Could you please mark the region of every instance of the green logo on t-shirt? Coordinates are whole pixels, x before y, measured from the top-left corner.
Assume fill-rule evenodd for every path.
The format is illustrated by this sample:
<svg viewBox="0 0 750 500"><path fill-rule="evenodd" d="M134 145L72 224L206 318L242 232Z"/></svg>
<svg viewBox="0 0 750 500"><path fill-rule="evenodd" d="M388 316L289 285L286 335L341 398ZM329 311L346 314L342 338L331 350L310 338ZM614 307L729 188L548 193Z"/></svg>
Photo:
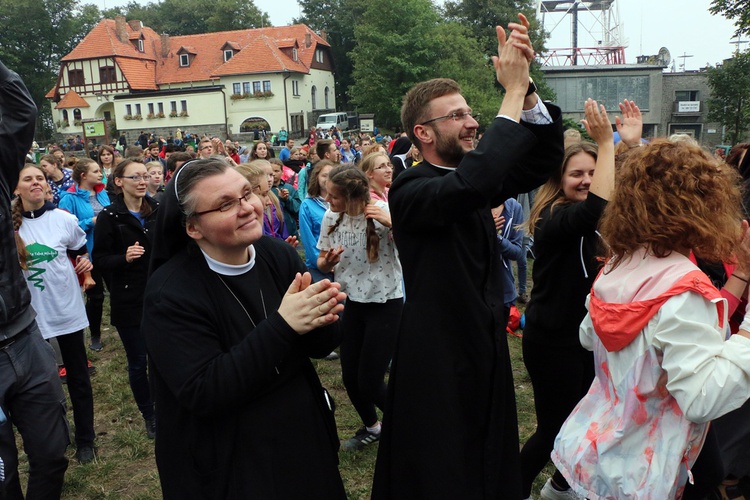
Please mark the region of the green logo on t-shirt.
<svg viewBox="0 0 750 500"><path fill-rule="evenodd" d="M41 275L46 271L46 267L33 267L45 262L51 262L58 256L58 252L54 249L42 244L36 242L26 246L26 249L30 255L28 261L27 260L29 274L27 278L33 285L43 291L45 287L43 284L43 279Z"/></svg>

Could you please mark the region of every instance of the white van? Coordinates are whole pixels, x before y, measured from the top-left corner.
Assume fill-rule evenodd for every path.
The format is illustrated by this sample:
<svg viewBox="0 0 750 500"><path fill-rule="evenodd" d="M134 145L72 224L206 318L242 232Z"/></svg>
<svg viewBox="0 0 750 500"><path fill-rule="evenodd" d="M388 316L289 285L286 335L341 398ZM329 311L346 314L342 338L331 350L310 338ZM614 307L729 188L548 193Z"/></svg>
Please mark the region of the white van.
<svg viewBox="0 0 750 500"><path fill-rule="evenodd" d="M331 127L335 127L343 131L349 129L349 124L348 117L346 112L338 112L334 113L331 113L320 115L317 120L316 127L326 131L330 130Z"/></svg>

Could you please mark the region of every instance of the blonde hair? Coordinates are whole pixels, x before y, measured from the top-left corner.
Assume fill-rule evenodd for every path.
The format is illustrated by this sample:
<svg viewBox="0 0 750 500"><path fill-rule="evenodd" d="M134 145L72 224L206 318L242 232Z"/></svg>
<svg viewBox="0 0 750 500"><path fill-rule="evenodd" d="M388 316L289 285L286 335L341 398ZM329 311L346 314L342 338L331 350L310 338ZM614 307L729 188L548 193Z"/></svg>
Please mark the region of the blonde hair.
<svg viewBox="0 0 750 500"><path fill-rule="evenodd" d="M265 163L271 164L268 160L254 160L249 163L243 163L233 168L246 178L252 185L256 185L262 182L267 182L267 175L261 166ZM279 200L273 191L269 189L265 196L268 196L275 209L277 217L282 224L284 223L284 214ZM265 203L264 205L264 212L265 210Z"/></svg>

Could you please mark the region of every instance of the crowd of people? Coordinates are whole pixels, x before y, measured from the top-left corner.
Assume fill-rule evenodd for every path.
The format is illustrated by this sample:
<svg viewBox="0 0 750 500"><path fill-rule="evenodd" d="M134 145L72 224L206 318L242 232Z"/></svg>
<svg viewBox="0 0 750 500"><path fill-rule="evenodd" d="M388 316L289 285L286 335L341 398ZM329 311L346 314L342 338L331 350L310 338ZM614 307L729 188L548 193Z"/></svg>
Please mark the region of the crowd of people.
<svg viewBox="0 0 750 500"><path fill-rule="evenodd" d="M442 77L417 84L404 96L401 114L404 133L396 138L311 129L301 147L284 129L245 148L232 141L179 132L179 140L160 141L143 133L134 146L117 141L82 159L54 146L34 164L26 154L33 138L36 109L21 79L0 62L0 242L0 499L23 499L13 427L20 433L29 464L26 498L60 498L68 461L65 452L70 441L61 375L64 366L75 426L76 461L96 461L93 394L84 331L90 329L89 350L102 350L101 328L105 290L109 292L110 316L126 354L130 387L147 436L153 439L163 498L347 498L337 456L378 443L372 499L431 498L532 499L532 485L551 460L556 468L539 492L541 499L744 498L737 485L750 469L750 310L746 314L750 263L750 228L742 186L750 181L750 143L739 144L720 159L684 135L643 141L641 111L635 102L622 100L613 128L606 109L592 97L584 103L586 141L577 130L564 133L560 108L539 98L528 70L534 56L524 15L517 22L497 28L498 54L491 58L497 81L506 91L496 117L477 139L478 123L457 82ZM527 303L521 351L533 387L536 431L520 444L513 372L505 331L516 304ZM340 358L342 384L362 424L356 434L339 439L332 397L322 385L310 358ZM526 295L526 255L534 255L531 296Z"/></svg>

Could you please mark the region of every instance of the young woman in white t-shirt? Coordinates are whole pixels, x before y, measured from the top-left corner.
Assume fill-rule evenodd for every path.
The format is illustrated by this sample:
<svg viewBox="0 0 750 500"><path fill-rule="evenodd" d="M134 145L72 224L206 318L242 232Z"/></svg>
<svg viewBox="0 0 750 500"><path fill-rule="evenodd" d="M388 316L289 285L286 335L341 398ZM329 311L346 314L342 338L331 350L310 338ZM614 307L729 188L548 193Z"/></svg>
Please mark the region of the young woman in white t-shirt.
<svg viewBox="0 0 750 500"><path fill-rule="evenodd" d="M84 274L83 288L89 288L95 284L90 273L93 266L88 258L85 232L79 226L75 216L56 208L54 204L46 199L47 181L44 171L39 167L32 165L21 170L15 193L18 198L13 202L12 217L16 232L19 257L31 296L31 303L37 313L36 320L44 339L56 338L67 373L67 383L71 401L75 426L76 458L81 463L91 462L95 459L94 442L95 437L93 398L84 339L84 328L89 325L77 273ZM75 268L68 255L75 256Z"/></svg>
<svg viewBox="0 0 750 500"><path fill-rule="evenodd" d="M347 293L347 301L342 321L342 340L340 348L343 381L350 399L365 425L354 436L343 444L343 449L359 449L379 439L381 427L374 407L384 408L386 389L384 375L391 358L403 304L402 271L391 232L391 220L387 203L371 200L368 180L364 173L352 164L346 164L332 168L327 183L327 201L330 205L323 218L318 246L320 253L317 264L322 273L333 272L335 279Z"/></svg>

